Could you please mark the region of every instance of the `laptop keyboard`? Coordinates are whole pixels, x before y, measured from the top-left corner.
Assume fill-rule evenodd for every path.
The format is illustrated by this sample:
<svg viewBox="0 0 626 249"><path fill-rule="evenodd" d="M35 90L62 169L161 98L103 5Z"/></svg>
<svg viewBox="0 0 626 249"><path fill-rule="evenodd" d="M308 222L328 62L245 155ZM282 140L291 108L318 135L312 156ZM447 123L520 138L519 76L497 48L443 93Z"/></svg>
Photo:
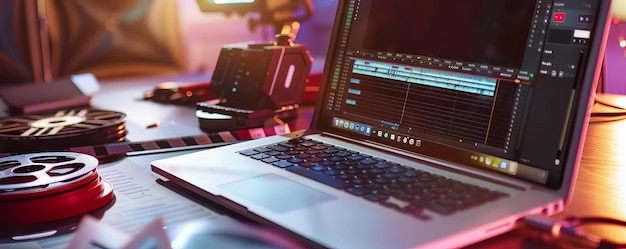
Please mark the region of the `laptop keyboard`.
<svg viewBox="0 0 626 249"><path fill-rule="evenodd" d="M422 219L431 219L422 212L427 209L443 215L447 215L498 199L508 196L507 194L451 179L380 158L305 138L296 138L285 142L256 148L239 152L241 154L309 178L335 188L343 190L351 194Z"/></svg>

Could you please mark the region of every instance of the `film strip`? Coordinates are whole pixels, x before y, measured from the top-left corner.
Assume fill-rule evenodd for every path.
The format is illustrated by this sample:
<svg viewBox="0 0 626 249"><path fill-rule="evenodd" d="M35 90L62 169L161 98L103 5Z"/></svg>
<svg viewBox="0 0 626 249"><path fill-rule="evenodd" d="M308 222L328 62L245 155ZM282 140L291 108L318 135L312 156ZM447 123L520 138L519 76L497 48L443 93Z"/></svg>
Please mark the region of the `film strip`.
<svg viewBox="0 0 626 249"><path fill-rule="evenodd" d="M269 127L245 129L210 133L199 135L135 142L121 142L98 145L73 147L62 150L68 152L73 152L86 154L100 159L152 153L189 149L201 148L215 146L242 141L256 139L276 135L282 135L290 132L289 124L281 124ZM14 155L18 153L0 153L0 158Z"/></svg>

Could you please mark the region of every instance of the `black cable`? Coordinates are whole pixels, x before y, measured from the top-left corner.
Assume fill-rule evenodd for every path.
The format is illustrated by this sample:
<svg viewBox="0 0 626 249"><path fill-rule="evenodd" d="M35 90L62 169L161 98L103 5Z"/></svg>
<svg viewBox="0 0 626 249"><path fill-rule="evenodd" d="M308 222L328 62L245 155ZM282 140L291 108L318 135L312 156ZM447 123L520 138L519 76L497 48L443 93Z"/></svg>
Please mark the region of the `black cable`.
<svg viewBox="0 0 626 249"><path fill-rule="evenodd" d="M611 249L626 248L626 243L618 243L599 236L588 233L578 226L592 224L607 224L621 226L626 228L626 221L604 217L568 217L564 219L558 219L539 215L525 217L523 220L527 228L545 234L547 234L557 240L575 248L586 248Z"/></svg>

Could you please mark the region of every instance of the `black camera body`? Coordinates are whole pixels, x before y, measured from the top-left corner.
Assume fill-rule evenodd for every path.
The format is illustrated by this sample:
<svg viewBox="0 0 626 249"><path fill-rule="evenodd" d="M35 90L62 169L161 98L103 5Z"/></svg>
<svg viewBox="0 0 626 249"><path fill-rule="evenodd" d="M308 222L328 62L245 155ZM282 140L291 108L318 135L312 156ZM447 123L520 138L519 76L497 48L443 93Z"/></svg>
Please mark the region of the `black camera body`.
<svg viewBox="0 0 626 249"><path fill-rule="evenodd" d="M278 109L282 107L301 103L306 79L310 71L313 60L306 46L299 44L234 44L224 46L221 51L211 81L211 86L213 91L225 106L251 110L262 109Z"/></svg>
<svg viewBox="0 0 626 249"><path fill-rule="evenodd" d="M201 117L201 127L210 130L229 129L247 127L260 124L263 120L273 117L276 113L280 113L284 119L296 114L295 110L302 101L306 81L312 66L313 60L307 47L301 44L293 44L288 36L278 36L276 43L254 44L233 44L225 45L221 51L212 77L210 86L218 99L218 104L206 102L201 102L196 105L199 111L210 113L216 113L231 116L233 119L221 126L217 120L206 120ZM216 128L207 128L215 124Z"/></svg>

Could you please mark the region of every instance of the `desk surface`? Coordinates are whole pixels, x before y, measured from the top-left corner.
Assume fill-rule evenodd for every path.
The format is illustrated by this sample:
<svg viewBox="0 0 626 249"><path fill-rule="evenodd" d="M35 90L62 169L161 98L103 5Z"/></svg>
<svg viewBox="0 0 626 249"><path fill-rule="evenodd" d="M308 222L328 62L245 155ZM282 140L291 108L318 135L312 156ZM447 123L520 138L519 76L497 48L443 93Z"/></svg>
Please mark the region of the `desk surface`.
<svg viewBox="0 0 626 249"><path fill-rule="evenodd" d="M626 122L619 117L600 118L592 117L586 138L584 152L573 198L560 216L606 216L626 220L626 182ZM109 81L103 82L101 91L95 94L92 100L92 107L123 112L127 115L126 123L128 132L127 139L131 141L141 141L204 134L199 128L194 106L184 106L156 103L142 99L143 93L155 87L158 83L166 81L195 82L208 81L209 75L186 75ZM157 158L169 156L173 154L158 154L154 155L129 157L117 162L102 165L104 172L109 175L122 174L136 174L132 177L143 179L143 188L162 188L155 183L156 177L150 173L149 162ZM552 248L556 245L543 242L521 228L492 239L470 246L470 248ZM200 215L213 218L223 216L210 208L203 205L204 211L198 211L198 205L185 202L186 198L176 194L159 192L158 196L179 200L186 207L196 210ZM591 232L618 241L626 236L626 229L611 227L590 227ZM116 220L114 215L127 215L129 211L142 212L136 208L118 207L126 204L122 192L111 210L117 210L111 214L107 213L104 220ZM300 111L298 120L290 125L293 130L307 128L312 114L312 107L306 107ZM38 245L45 248L62 248L63 241L68 241L69 233L64 240L45 240ZM159 126L151 128L147 127L156 122L160 122ZM154 217L142 217L147 220Z"/></svg>
<svg viewBox="0 0 626 249"><path fill-rule="evenodd" d="M581 217L608 217L626 221L626 177L626 120L622 117L592 117L590 123L586 137L584 151L582 157L575 188L572 198L565 208L563 212L556 216L560 217L576 216ZM554 244L543 243L535 236L524 231L517 230L472 246L470 248L553 248ZM590 233L603 236L616 242L626 243L626 228L605 226L590 226L584 228ZM616 110L599 107L593 109L602 112ZM620 96L621 101L625 98Z"/></svg>

